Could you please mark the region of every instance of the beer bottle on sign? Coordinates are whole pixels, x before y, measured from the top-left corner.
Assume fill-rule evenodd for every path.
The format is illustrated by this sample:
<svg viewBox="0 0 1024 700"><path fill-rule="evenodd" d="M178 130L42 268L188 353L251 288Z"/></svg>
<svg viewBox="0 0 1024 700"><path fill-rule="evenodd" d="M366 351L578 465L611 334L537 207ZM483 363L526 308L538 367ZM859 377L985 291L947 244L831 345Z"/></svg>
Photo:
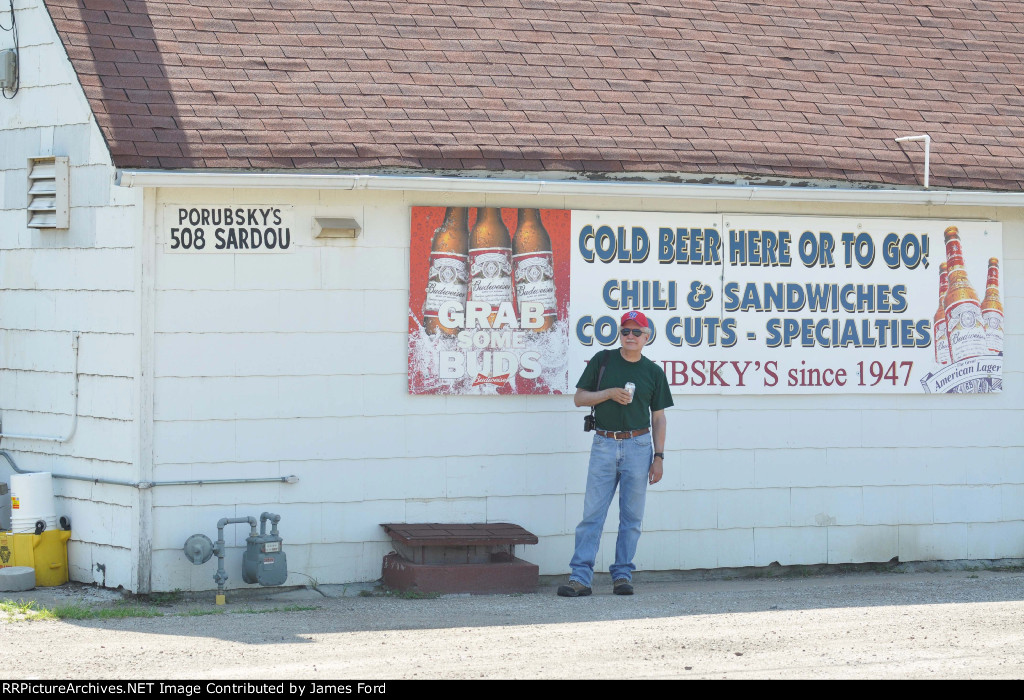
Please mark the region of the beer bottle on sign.
<svg viewBox="0 0 1024 700"><path fill-rule="evenodd" d="M979 356L987 353L987 343L980 305L977 295L970 283L966 271L961 243L956 226L949 226L944 233L947 257L948 279L948 288L945 298L945 311L951 356L954 362L964 359Z"/></svg>
<svg viewBox="0 0 1024 700"><path fill-rule="evenodd" d="M423 312L425 332L433 334L439 331L448 335L457 334L457 329L446 328L438 322L438 311L443 302L454 301L464 306L466 302L469 278L468 263L468 249L469 235L467 222L468 210L463 207L447 207L442 225L434 231L429 258L429 268Z"/></svg>
<svg viewBox="0 0 1024 700"><path fill-rule="evenodd" d="M948 290L948 276L946 263L941 263L939 278L939 301L938 308L933 317L933 326L934 344L936 362L940 365L948 364L952 361L948 336L945 312L945 297Z"/></svg>
<svg viewBox="0 0 1024 700"><path fill-rule="evenodd" d="M537 332L548 330L553 326L557 315L552 248L549 235L543 225L538 209L519 209L517 227L513 242L513 264L517 306L521 309L524 302L535 302L542 305L544 317L542 326L532 329Z"/></svg>
<svg viewBox="0 0 1024 700"><path fill-rule="evenodd" d="M998 258L989 258L986 294L981 306L982 317L986 330L987 348L992 353L1003 353L1004 330L1003 325L1003 310L999 293L999 287Z"/></svg>
<svg viewBox="0 0 1024 700"><path fill-rule="evenodd" d="M470 235L469 250L470 274L470 297L473 301L487 303L493 308L488 321L493 325L499 305L504 302L511 302L513 297L511 240L508 230L501 217L501 209L492 207L477 209L477 218Z"/></svg>

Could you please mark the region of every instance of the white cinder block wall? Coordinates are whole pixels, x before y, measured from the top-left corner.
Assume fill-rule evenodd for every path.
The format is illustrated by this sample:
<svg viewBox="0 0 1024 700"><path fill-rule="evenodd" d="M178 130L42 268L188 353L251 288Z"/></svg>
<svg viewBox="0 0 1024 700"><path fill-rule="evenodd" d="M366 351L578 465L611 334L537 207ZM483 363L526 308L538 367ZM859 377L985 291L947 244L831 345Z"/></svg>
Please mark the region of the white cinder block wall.
<svg viewBox="0 0 1024 700"><path fill-rule="evenodd" d="M299 476L299 483L160 488L154 493L153 590L213 587L214 563L195 568L182 557L181 544L194 531L214 536L217 519L279 512L292 584L375 580L391 545L378 524L391 521L512 521L538 534L541 543L520 552L547 574L566 573L581 507L589 442L570 397L467 397L409 396L406 377L410 207L416 205L525 206L575 209L608 208L608 202L590 198L447 195L424 193L178 189L152 193L155 211L167 204L294 206L293 252L228 255L165 254L157 244L155 297L154 479ZM1005 392L990 396L679 396L670 412L665 480L651 491L637 565L656 570L801 564L1024 556L1024 469L1021 334L1014 320L1024 285L1024 220L996 210L927 211L919 207L760 206L750 212L998 219L1004 223L1003 300L1007 315ZM357 240L313 241L312 217L354 217L364 229ZM736 202L615 201L615 209L694 211L741 210ZM606 570L613 550L617 510L612 506L597 567ZM241 585L240 548L228 555L229 586ZM241 548L248 528L229 527L228 541Z"/></svg>
<svg viewBox="0 0 1024 700"><path fill-rule="evenodd" d="M114 171L103 139L47 13L39 0L15 1L20 39L20 92L12 99L0 99L0 417L5 432L62 437L71 426L73 377L72 331L80 331L80 400L77 432L68 444L24 440L2 440L0 448L9 451L21 469L130 481L135 480L135 375L139 366L135 338L138 310L134 239L141 226L140 193L113 186ZM73 580L130 587L134 566L132 533L138 518L134 489L58 479L54 481L58 512L72 519L73 535L68 547L70 574ZM49 155L70 157L71 224L68 230L39 230L27 228L27 158ZM12 470L0 459L0 478L7 479Z"/></svg>

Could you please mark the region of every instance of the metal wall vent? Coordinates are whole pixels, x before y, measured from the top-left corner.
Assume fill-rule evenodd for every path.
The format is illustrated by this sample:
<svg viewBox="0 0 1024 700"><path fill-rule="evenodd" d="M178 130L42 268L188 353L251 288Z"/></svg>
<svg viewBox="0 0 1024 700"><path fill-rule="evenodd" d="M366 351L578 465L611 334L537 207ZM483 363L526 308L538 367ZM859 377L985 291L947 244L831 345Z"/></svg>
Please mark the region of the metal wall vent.
<svg viewBox="0 0 1024 700"><path fill-rule="evenodd" d="M28 227L40 229L69 229L69 158L64 156L43 157L29 158L28 163L29 180L28 185Z"/></svg>

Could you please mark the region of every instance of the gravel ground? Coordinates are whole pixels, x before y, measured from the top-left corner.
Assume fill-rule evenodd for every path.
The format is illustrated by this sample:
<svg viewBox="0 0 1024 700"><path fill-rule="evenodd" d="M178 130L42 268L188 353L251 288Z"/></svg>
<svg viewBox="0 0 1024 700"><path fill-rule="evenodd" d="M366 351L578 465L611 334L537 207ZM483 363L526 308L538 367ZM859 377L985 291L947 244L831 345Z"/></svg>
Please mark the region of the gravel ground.
<svg viewBox="0 0 1024 700"><path fill-rule="evenodd" d="M1 595L0 599L33 601L37 609L69 604L96 612L132 608L160 612L160 617L29 620L7 611L0 635L0 649L16 679L240 679L349 679L780 678L1020 678L1024 673L1024 567L1017 565L974 570L971 565L924 572L909 566L883 572L800 569L781 574L763 569L753 577L640 572L635 596L612 596L607 576L598 576L593 597L567 600L554 595L562 577L544 577L536 594L411 598L384 594L371 583L292 590L260 589L230 593L227 606L215 607L212 593L142 599L79 584Z"/></svg>

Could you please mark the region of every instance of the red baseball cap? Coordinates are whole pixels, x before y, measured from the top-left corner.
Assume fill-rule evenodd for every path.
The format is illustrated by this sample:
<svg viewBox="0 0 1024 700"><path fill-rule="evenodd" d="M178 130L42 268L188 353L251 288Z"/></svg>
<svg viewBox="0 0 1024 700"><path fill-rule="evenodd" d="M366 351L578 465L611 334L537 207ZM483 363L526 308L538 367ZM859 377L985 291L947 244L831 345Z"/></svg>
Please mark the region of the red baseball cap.
<svg viewBox="0 0 1024 700"><path fill-rule="evenodd" d="M621 317L620 326L624 326L628 320L636 323L642 328L648 328L649 326L647 318L643 312L634 310L632 310L627 312Z"/></svg>

